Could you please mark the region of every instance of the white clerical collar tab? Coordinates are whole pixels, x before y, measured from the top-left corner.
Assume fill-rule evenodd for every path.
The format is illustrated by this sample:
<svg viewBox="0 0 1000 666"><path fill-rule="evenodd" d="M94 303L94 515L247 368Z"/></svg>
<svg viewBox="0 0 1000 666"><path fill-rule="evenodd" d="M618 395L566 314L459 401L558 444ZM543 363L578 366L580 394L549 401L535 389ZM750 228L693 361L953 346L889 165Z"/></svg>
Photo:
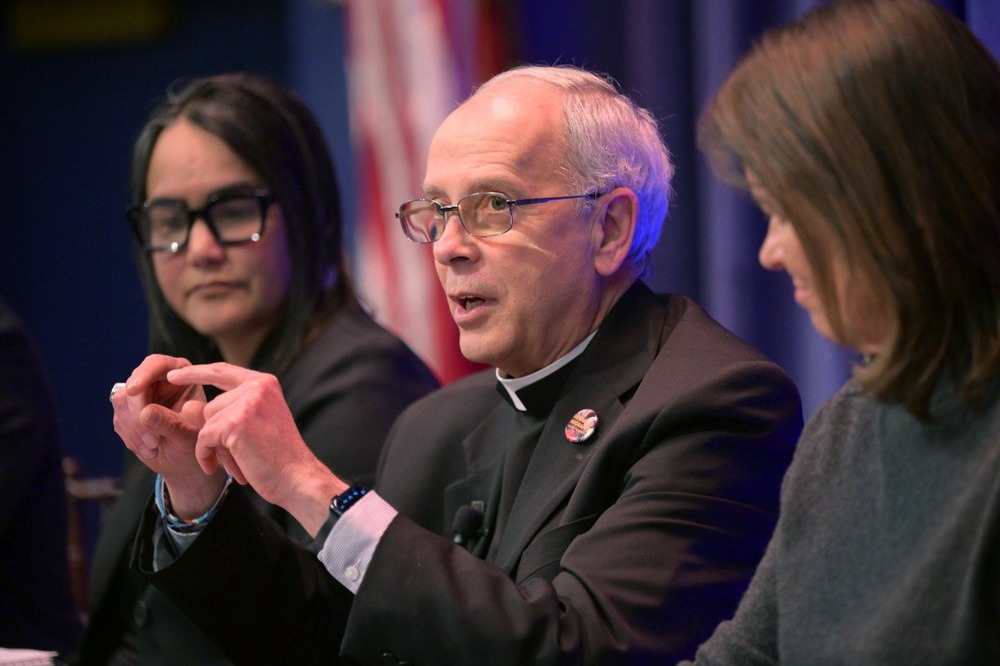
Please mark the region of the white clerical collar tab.
<svg viewBox="0 0 1000 666"><path fill-rule="evenodd" d="M556 372L582 354L590 342L596 334L596 330L569 352L554 362L539 370L522 377L514 378L502 376L500 370L496 369L496 376L499 383L508 394L514 406L520 411L527 411L526 407L518 397L516 392Z"/></svg>

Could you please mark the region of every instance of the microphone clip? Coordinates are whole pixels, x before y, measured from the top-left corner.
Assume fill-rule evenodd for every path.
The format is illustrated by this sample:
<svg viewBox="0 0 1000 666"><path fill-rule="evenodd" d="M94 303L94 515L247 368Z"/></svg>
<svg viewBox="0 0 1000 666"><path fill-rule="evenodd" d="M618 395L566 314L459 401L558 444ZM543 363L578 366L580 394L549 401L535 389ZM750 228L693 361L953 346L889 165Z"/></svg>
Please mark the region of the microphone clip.
<svg viewBox="0 0 1000 666"><path fill-rule="evenodd" d="M458 508L454 517L452 526L453 542L465 549L471 550L475 540L485 535L486 531L483 527L483 513L480 507L474 506L477 504L481 506L482 502L476 502L471 505L464 505Z"/></svg>

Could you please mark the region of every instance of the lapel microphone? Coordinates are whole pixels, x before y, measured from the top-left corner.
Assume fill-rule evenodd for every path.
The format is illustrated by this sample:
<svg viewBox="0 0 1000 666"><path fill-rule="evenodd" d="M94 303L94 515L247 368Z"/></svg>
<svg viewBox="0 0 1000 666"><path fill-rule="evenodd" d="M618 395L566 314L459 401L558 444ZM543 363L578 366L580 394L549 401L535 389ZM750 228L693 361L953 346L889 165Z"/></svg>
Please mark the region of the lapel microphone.
<svg viewBox="0 0 1000 666"><path fill-rule="evenodd" d="M468 505L463 505L457 510L453 520L452 531L453 529L453 542L464 548L468 548L470 539L477 536L483 523L483 516L482 512Z"/></svg>

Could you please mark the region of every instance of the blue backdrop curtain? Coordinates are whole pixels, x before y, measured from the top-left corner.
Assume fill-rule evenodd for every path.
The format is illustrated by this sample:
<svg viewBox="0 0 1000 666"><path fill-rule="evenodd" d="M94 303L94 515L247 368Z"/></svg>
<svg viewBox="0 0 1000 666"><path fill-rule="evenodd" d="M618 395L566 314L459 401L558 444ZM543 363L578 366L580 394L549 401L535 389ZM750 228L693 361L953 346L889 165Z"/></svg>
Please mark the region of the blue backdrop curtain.
<svg viewBox="0 0 1000 666"><path fill-rule="evenodd" d="M740 57L765 28L793 20L823 2L814 0L625 0L617 3L556 0L540 2L522 1L516 23L520 31L522 57L529 62L570 63L610 72L622 86L658 116L678 167L670 214L656 255L652 283L657 289L685 293L697 299L714 317L777 360L799 384L807 417L846 380L856 356L818 336L805 313L794 303L788 276L767 272L757 264L757 251L767 223L746 196L717 181L694 146L696 117ZM1000 54L1000 2L996 0L950 0L937 3L965 20L995 54ZM565 26L553 32L552 25Z"/></svg>
<svg viewBox="0 0 1000 666"><path fill-rule="evenodd" d="M111 428L107 389L140 361L146 349L146 314L124 219L130 147L151 106L173 79L237 69L254 69L285 80L302 93L319 116L334 152L345 191L353 187L343 73L342 7L331 0L148 0L173 9L170 30L138 42L114 40L26 46L16 39L12 8L37 5L31 0L8 0L0 17L3 41L0 67L0 291L34 331L51 374L62 424L64 450L80 458L89 474L120 471L122 448ZM815 2L792 0L508 0L519 61L575 64L607 72L659 118L678 167L669 219L656 255L652 286L693 296L715 317L779 361L793 376L803 392L807 416L840 385L849 372L850 356L819 338L792 300L787 277L766 272L756 264L756 251L764 231L763 218L743 196L718 183L698 156L693 137L697 114L738 58L763 28L798 17ZM1000 3L995 0L953 0L941 3L967 22L996 53L1000 53ZM54 12L87 5L90 0L45 3ZM346 218L350 223L364 214L364 205L351 200ZM59 30L74 23L57 14L50 19Z"/></svg>

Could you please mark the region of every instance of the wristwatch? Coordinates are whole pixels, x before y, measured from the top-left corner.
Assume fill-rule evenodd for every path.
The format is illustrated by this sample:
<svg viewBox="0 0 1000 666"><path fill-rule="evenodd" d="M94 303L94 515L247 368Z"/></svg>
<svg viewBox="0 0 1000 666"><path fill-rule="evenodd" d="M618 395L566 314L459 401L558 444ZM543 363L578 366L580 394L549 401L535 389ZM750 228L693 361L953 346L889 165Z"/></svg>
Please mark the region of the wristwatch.
<svg viewBox="0 0 1000 666"><path fill-rule="evenodd" d="M331 498L329 510L338 517L343 515L349 508L368 492L367 488L360 484L355 484L343 492Z"/></svg>
<svg viewBox="0 0 1000 666"><path fill-rule="evenodd" d="M355 503L368 492L367 488L359 484L355 484L343 492L331 498L329 506L329 516L317 533L309 549L314 554L319 555L333 526L342 515Z"/></svg>

